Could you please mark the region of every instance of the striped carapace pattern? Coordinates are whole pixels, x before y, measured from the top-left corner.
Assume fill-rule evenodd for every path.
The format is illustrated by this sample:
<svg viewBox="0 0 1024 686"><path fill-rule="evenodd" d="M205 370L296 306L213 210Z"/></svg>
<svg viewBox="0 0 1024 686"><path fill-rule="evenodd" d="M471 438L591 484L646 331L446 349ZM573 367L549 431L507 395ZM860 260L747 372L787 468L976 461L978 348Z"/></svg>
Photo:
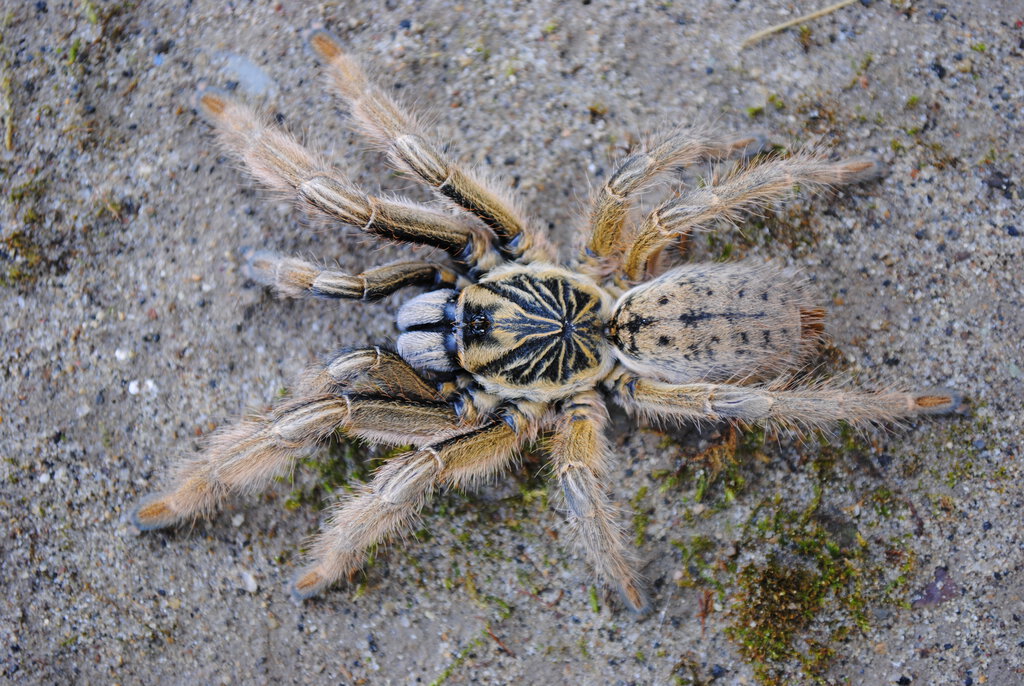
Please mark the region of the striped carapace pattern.
<svg viewBox="0 0 1024 686"><path fill-rule="evenodd" d="M533 394L557 391L564 396L567 388L593 379L608 369L612 357L602 334L607 315L607 297L590 281L558 267L518 267L495 275L465 289L460 295L460 317L462 334L458 352L459 364L482 380Z"/></svg>

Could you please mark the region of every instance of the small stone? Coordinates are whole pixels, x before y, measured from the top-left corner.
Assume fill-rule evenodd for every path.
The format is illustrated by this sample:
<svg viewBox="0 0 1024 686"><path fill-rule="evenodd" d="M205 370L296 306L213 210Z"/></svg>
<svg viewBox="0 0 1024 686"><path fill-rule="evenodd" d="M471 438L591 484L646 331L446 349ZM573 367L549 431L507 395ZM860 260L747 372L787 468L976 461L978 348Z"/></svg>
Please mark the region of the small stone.
<svg viewBox="0 0 1024 686"><path fill-rule="evenodd" d="M122 348L117 348L114 352L116 360L124 362L123 361L127 360L130 356L130 351L126 350Z"/></svg>
<svg viewBox="0 0 1024 686"><path fill-rule="evenodd" d="M231 522L232 526L237 528L243 524L244 520L244 514L239 513L233 516Z"/></svg>
<svg viewBox="0 0 1024 686"><path fill-rule="evenodd" d="M253 574L247 570L242 570L240 573L240 577L242 584L242 588L250 594L258 592L258 584Z"/></svg>
<svg viewBox="0 0 1024 686"><path fill-rule="evenodd" d="M137 379L129 382L128 389L129 394L133 395L137 395L140 390L140 384Z"/></svg>
<svg viewBox="0 0 1024 686"><path fill-rule="evenodd" d="M1000 191L1008 198L1010 197L1010 190L1015 184L1011 177L1004 172L999 170L995 170L983 180L986 185L995 190Z"/></svg>

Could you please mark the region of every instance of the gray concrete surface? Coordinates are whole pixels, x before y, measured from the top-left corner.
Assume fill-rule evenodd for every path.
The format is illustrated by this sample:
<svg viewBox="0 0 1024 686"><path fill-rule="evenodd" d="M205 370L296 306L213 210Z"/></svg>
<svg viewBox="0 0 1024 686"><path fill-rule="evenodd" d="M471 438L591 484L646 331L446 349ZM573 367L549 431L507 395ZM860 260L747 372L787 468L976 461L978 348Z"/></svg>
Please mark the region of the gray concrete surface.
<svg viewBox="0 0 1024 686"><path fill-rule="evenodd" d="M216 2L15 1L4 3L0 67L0 111L11 145L0 142L0 336L0 517L0 675L12 683L540 683L627 684L809 682L883 684L1024 684L1021 507L1022 339L1024 13L1019 2L863 2L740 51L742 38L824 2ZM697 255L766 256L801 269L829 310L839 369L863 385L954 386L972 398L966 414L827 443L768 440L706 490L689 457L722 443L715 428L663 433L615 416L617 462L610 488L638 527L654 611L636 618L599 590L545 503L540 460L472 496L446 494L428 506L421 534L385 549L357 583L296 606L284 590L328 495L310 469L188 531L139 535L124 518L129 507L212 428L272 399L306 364L332 349L387 339L396 306L275 301L240 275L238 249L245 244L334 259L350 269L403 254L346 230L311 225L280 199L268 197L219 152L189 102L200 82L233 86L319 146L365 187L427 197L348 130L300 37L316 22L325 22L407 100L430 112L460 155L513 179L525 205L562 245L570 245L586 195L640 131L701 118L735 131L758 130L787 147L822 140L844 155L875 154L890 166L883 181L823 198L801 198L762 221L693 240ZM820 572L825 559L844 574L783 640L776 659L741 649L744 624L775 621L748 613L760 605L803 612L765 570ZM846 542L812 552L796 545L792 527L811 520ZM764 524L768 512L810 513L796 524ZM760 590L742 582L743 570L762 573Z"/></svg>

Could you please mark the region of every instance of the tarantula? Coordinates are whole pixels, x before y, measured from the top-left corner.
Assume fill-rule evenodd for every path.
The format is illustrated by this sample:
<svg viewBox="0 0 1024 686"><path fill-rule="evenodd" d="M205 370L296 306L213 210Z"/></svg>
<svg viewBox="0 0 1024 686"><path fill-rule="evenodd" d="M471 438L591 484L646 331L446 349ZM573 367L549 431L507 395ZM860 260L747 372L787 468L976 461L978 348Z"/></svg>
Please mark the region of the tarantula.
<svg viewBox="0 0 1024 686"><path fill-rule="evenodd" d="M960 404L960 395L946 390L879 393L791 381L821 337L824 311L810 303L800 280L770 265L685 264L662 271L658 255L665 246L718 219L737 220L743 212L777 201L799 186L827 186L860 181L877 175L878 164L869 160L830 161L817 152L784 156L751 155L752 139L725 140L706 130L678 128L622 160L592 201L585 244L567 266L558 263L555 251L496 183L457 163L425 134L422 126L372 83L334 35L316 30L309 40L362 131L385 148L391 162L469 216L360 192L337 170L224 92L202 91L198 105L226 143L264 185L293 194L307 209L381 238L439 248L452 258L446 263L402 261L354 275L260 252L249 256L249 273L284 296L376 300L411 285L429 288L400 306L396 352L380 347L342 351L307 372L289 397L268 413L217 431L203 452L179 465L166 491L149 495L134 508L131 519L140 530L162 528L212 513L230 494L257 491L292 468L298 456L338 431L374 443L414 446L383 464L368 483L336 505L311 549L312 562L292 582L297 598L312 596L360 568L369 547L407 529L435 488L468 486L510 468L520 450L542 433L570 524L599 577L617 588L633 610L647 607L635 559L607 493L610 452L604 433L609 399L640 417L684 421L719 420L807 428L835 422L884 422L918 414L949 412ZM671 197L627 231L627 218L633 199L666 170L731 157L741 159L729 175Z"/></svg>

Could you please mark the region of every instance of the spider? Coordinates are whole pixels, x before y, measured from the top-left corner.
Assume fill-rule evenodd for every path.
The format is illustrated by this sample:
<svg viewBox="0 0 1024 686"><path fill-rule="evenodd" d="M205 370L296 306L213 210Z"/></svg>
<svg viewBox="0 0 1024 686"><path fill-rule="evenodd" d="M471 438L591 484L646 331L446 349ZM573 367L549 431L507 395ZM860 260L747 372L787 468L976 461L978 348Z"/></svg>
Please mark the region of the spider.
<svg viewBox="0 0 1024 686"><path fill-rule="evenodd" d="M386 240L430 246L448 253L446 264L409 259L353 275L261 251L248 256L249 274L284 296L376 300L411 285L428 288L399 307L397 349L378 347L341 351L307 371L289 397L267 412L216 432L203 451L178 465L167 490L142 498L131 514L140 531L167 527L212 514L229 495L258 491L293 468L297 458L339 431L368 442L413 447L385 462L359 490L337 502L310 549L311 564L296 574L291 591L302 600L358 571L370 547L408 529L434 490L469 486L509 469L525 446L542 435L569 524L598 577L618 590L629 607L640 612L648 606L636 560L607 491L612 455L605 433L609 400L644 419L772 423L799 430L837 422L874 423L955 410L962 398L951 390L871 392L822 383L802 384L792 381L821 339L824 311L811 303L799 278L768 264L689 263L663 269L662 248L717 220L737 221L743 213L785 198L797 186L831 186L877 177L879 164L869 160L832 161L816 151L782 156L751 155L754 139L725 139L708 130L678 127L620 161L592 202L585 243L571 262L560 264L552 247L496 183L459 164L429 138L422 126L373 83L332 34L318 29L309 40L359 127L386 150L391 163L466 214L439 210L398 199L367 195L279 127L267 123L250 108L218 90L201 91L198 105L225 143L263 184L291 194L307 209ZM628 215L635 196L672 168L739 157L732 173L671 197L629 228Z"/></svg>

